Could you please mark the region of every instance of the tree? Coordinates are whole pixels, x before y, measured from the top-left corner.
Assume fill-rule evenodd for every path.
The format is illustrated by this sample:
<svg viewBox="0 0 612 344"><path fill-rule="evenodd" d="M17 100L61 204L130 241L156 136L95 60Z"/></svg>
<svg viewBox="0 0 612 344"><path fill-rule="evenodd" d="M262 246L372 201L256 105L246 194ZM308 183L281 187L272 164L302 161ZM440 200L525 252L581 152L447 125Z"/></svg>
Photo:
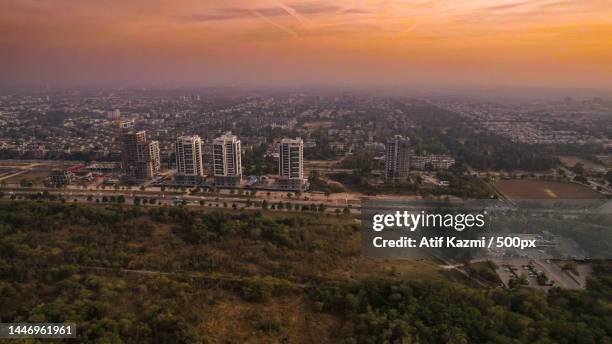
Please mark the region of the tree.
<svg viewBox="0 0 612 344"><path fill-rule="evenodd" d="M344 213L342 214L350 214L350 209L347 207L345 207L342 212Z"/></svg>
<svg viewBox="0 0 612 344"><path fill-rule="evenodd" d="M578 176L575 176L573 180L580 183L588 184L588 179L585 177L581 175L576 175Z"/></svg>
<svg viewBox="0 0 612 344"><path fill-rule="evenodd" d="M263 200L261 205L263 209L267 209L268 207L268 203L265 199Z"/></svg>
<svg viewBox="0 0 612 344"><path fill-rule="evenodd" d="M612 170L609 170L604 177L608 183L608 184L612 185Z"/></svg>
<svg viewBox="0 0 612 344"><path fill-rule="evenodd" d="M579 162L575 164L571 169L573 172L579 175L582 175L584 172L584 164L583 164Z"/></svg>
<svg viewBox="0 0 612 344"><path fill-rule="evenodd" d="M537 281L539 285L546 285L548 282L548 278L545 273L542 272L537 275Z"/></svg>

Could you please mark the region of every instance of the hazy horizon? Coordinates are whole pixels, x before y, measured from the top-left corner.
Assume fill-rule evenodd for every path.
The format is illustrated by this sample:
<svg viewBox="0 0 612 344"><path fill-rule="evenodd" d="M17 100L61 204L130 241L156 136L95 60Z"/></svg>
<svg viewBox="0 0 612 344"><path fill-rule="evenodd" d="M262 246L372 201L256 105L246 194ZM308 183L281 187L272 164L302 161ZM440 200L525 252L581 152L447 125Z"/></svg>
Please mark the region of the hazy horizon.
<svg viewBox="0 0 612 344"><path fill-rule="evenodd" d="M240 85L270 87L336 86L343 87L362 87L367 86L436 89L476 89L481 88L522 89L586 89L604 93L612 90L612 0L594 0L578 2L560 0L509 0L499 1L471 0L460 2L445 0L419 1L272 1L268 0L209 2L190 0L173 1L161 0L123 2L116 0L92 2L68 0L45 1L25 0L0 0L0 23L3 34L0 38L0 70L3 87L50 85L54 87L77 86L142 86L183 87Z"/></svg>

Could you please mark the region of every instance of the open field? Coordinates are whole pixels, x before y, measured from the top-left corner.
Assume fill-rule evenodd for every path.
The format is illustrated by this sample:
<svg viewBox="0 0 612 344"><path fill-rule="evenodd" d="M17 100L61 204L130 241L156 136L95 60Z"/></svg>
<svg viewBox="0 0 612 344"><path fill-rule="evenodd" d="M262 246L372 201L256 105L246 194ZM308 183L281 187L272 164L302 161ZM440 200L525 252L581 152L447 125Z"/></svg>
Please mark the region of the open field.
<svg viewBox="0 0 612 344"><path fill-rule="evenodd" d="M341 162L342 159L337 159L333 160L311 160L305 161L305 169L324 168L331 168L333 167L340 162Z"/></svg>
<svg viewBox="0 0 612 344"><path fill-rule="evenodd" d="M41 184L52 171L57 168L65 168L73 164L72 163L68 164L58 161L24 161L0 160L0 179L4 183L11 185L19 184L21 180L27 180L36 184Z"/></svg>
<svg viewBox="0 0 612 344"><path fill-rule="evenodd" d="M33 182L34 184L38 184L42 183L51 172L53 168L43 168L45 167L39 169L27 171L23 173L10 177L5 180L7 184L16 184L20 183L20 181L24 179Z"/></svg>
<svg viewBox="0 0 612 344"><path fill-rule="evenodd" d="M559 161L560 159L561 163L567 167L572 167L578 163L582 163L585 169L599 169L604 168L606 167L602 165L595 162L583 159L578 157L572 156L559 156Z"/></svg>
<svg viewBox="0 0 612 344"><path fill-rule="evenodd" d="M515 199L580 199L599 198L602 196L595 191L581 185L570 183L550 181L534 180L526 180L517 179L513 180L502 180L495 182L495 187L501 191L507 197Z"/></svg>

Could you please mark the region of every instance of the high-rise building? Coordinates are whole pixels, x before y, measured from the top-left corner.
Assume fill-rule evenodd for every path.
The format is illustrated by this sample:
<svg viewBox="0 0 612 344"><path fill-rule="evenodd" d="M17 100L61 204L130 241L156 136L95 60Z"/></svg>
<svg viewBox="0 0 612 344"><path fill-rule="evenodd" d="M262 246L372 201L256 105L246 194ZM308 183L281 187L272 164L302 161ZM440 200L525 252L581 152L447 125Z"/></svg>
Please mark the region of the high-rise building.
<svg viewBox="0 0 612 344"><path fill-rule="evenodd" d="M199 183L203 176L202 147L202 141L200 137L196 135L191 136L182 136L177 138L176 143L176 166L177 168L176 181L181 184L191 185L195 185Z"/></svg>
<svg viewBox="0 0 612 344"><path fill-rule="evenodd" d="M387 182L397 182L405 180L408 176L410 165L410 155L411 153L410 140L400 135L395 135L395 136L387 140L385 151L385 176Z"/></svg>
<svg viewBox="0 0 612 344"><path fill-rule="evenodd" d="M279 147L279 187L284 189L299 190L303 187L304 181L304 173L303 169L304 165L303 156L303 140L300 138L292 139L286 138L281 140Z"/></svg>
<svg viewBox="0 0 612 344"><path fill-rule="evenodd" d="M146 135L146 131L130 131L122 133L122 166L125 177L131 179L142 180L151 179L156 175L160 168L160 150L158 141L148 141Z"/></svg>
<svg viewBox="0 0 612 344"><path fill-rule="evenodd" d="M213 172L215 185L220 186L237 186L240 184L242 177L241 152L241 141L229 132L213 140L212 150L213 158Z"/></svg>

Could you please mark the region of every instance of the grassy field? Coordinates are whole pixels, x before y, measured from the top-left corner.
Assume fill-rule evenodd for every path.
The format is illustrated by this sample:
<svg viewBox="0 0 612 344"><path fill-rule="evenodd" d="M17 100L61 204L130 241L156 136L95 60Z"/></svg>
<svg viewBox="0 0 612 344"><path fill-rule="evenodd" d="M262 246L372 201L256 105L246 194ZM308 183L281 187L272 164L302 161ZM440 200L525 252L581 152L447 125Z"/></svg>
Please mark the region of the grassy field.
<svg viewBox="0 0 612 344"><path fill-rule="evenodd" d="M517 179L515 180L500 180L495 183L496 188L500 190L505 195L510 198L517 199L593 199L602 197L595 191L584 186L572 183L550 181Z"/></svg>

